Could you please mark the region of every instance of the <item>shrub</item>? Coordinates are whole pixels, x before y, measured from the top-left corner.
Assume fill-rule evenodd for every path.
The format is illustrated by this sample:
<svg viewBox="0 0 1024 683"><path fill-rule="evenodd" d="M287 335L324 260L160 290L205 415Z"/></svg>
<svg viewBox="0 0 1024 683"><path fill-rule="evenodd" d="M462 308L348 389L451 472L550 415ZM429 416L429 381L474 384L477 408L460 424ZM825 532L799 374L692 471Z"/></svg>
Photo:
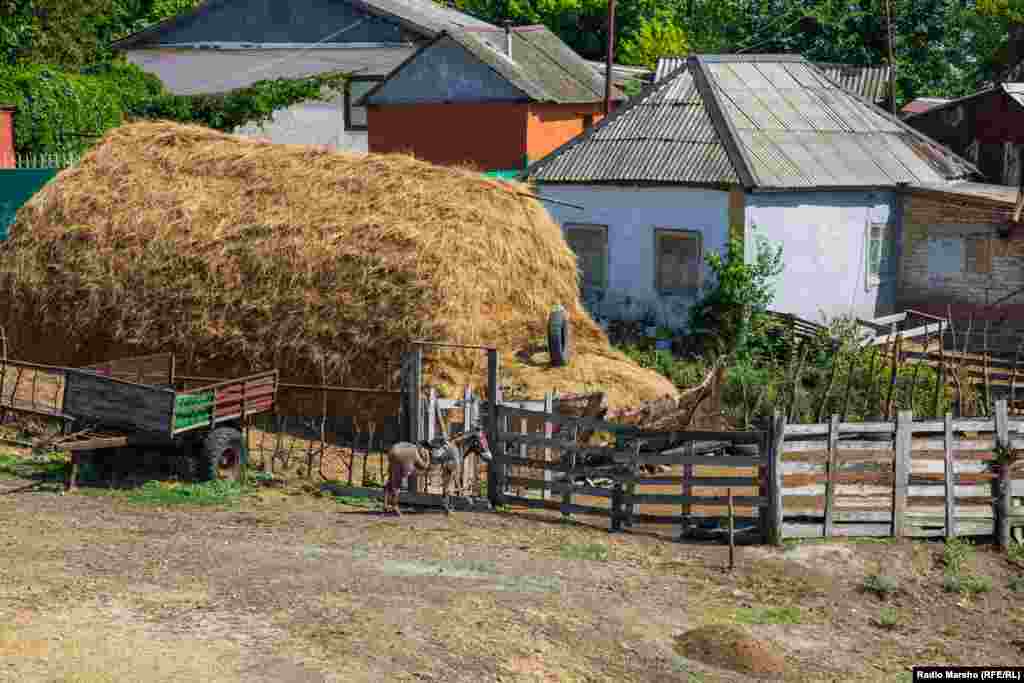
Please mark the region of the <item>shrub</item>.
<svg viewBox="0 0 1024 683"><path fill-rule="evenodd" d="M1024 576L1017 576L1011 577L1008 583L1008 588L1013 592L1017 592L1019 593L1024 592Z"/></svg>
<svg viewBox="0 0 1024 683"><path fill-rule="evenodd" d="M943 550L942 558L942 562L946 570L947 574L957 575L961 574L965 564L969 559L973 553L974 548L969 540L958 537L954 537L946 540Z"/></svg>
<svg viewBox="0 0 1024 683"><path fill-rule="evenodd" d="M877 625L883 628L891 630L895 629L898 625L899 621L899 614L895 608L888 607L880 610L878 618L876 620Z"/></svg>
<svg viewBox="0 0 1024 683"><path fill-rule="evenodd" d="M952 593L973 595L991 591L992 587L992 583L990 577L956 574L947 572L944 577L944 589L948 592Z"/></svg>
<svg viewBox="0 0 1024 683"><path fill-rule="evenodd" d="M878 574L871 574L866 577L863 584L863 590L875 594L879 597L884 599L898 592L898 584L895 579L889 576Z"/></svg>

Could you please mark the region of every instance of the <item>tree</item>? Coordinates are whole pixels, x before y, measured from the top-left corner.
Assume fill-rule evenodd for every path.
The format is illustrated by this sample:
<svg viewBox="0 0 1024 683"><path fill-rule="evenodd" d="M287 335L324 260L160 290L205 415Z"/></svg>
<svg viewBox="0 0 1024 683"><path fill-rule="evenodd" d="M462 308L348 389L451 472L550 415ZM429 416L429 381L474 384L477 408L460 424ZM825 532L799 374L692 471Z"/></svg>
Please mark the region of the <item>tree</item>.
<svg viewBox="0 0 1024 683"><path fill-rule="evenodd" d="M621 41L618 61L623 64L638 65L654 68L660 57L682 55L689 51L689 44L685 33L679 24L673 22L671 17L661 15L648 19L643 19L633 35Z"/></svg>

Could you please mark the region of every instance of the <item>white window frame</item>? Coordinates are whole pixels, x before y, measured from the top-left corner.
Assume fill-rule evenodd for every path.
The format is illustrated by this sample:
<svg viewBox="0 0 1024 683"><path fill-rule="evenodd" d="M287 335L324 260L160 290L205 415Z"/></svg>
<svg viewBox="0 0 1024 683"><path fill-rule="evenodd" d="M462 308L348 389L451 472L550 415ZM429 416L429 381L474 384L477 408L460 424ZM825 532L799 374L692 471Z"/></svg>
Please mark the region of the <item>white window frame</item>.
<svg viewBox="0 0 1024 683"><path fill-rule="evenodd" d="M866 225L865 239L866 289L870 290L890 280L892 276L893 266L892 260L895 256L895 247L892 234L893 226L891 221L869 221ZM881 241L876 264L872 248L872 244L875 239L874 232L878 228L882 229Z"/></svg>
<svg viewBox="0 0 1024 683"><path fill-rule="evenodd" d="M662 296L692 296L701 290L704 280L704 254L703 235L701 231L659 226L655 226L653 232L654 252L653 285L656 292ZM662 288L659 281L662 253L660 249L660 236L663 234L679 235L683 239L695 239L697 243L697 255L695 284L690 287L675 289Z"/></svg>
<svg viewBox="0 0 1024 683"><path fill-rule="evenodd" d="M579 223L573 222L563 224L563 233L567 242L572 250L572 245L569 238L571 230L588 231L586 232L599 233L604 239L604 251L603 255L604 263L604 281L602 285L598 286L587 285L585 281L584 275L578 264L578 276L581 289L587 288L601 290L605 290L609 287L610 271L609 234L609 226L604 224L590 223Z"/></svg>

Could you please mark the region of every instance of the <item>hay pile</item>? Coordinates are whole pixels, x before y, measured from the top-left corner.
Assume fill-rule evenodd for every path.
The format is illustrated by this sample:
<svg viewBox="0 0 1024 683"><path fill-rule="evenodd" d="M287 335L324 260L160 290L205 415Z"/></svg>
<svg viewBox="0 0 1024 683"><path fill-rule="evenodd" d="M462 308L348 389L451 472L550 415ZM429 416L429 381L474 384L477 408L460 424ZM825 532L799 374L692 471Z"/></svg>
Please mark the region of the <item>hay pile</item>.
<svg viewBox="0 0 1024 683"><path fill-rule="evenodd" d="M65 170L19 212L12 239L0 247L0 281L6 305L0 306L0 323L6 327L17 357L51 363L80 364L149 352L170 351L193 373L224 375L277 366L287 380L379 387L389 373L396 387L400 354L414 338L495 346L502 350L503 378L509 388L537 397L545 391L608 391L610 407L625 406L676 392L667 379L637 366L610 348L606 336L580 306L574 256L544 209L534 200L516 194L526 187L505 184L466 170L438 167L401 155L353 155L252 141L199 127L150 122L127 125L113 131L75 167ZM443 351L433 354L426 366L428 381L452 394L486 381L484 353ZM569 368L549 369L542 348L548 311L559 302L566 307L574 330L575 357Z"/></svg>

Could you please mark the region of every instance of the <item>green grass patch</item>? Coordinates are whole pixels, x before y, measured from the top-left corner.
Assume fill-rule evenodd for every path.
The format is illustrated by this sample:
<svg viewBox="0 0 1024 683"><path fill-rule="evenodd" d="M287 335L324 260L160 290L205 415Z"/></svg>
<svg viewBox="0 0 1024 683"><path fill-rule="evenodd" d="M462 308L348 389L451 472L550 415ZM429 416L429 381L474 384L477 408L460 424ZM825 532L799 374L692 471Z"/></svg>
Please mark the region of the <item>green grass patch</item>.
<svg viewBox="0 0 1024 683"><path fill-rule="evenodd" d="M798 607L790 606L788 607L769 607L741 608L736 611L735 618L738 623L750 625L783 624L801 624L801 613Z"/></svg>
<svg viewBox="0 0 1024 683"><path fill-rule="evenodd" d="M609 555L607 546L599 543L590 543L586 544L571 544L561 547L560 554L563 559L574 560L607 561Z"/></svg>
<svg viewBox="0 0 1024 683"><path fill-rule="evenodd" d="M880 610L879 615L875 621L876 625L887 630L893 630L899 625L899 613L895 608L889 607Z"/></svg>
<svg viewBox="0 0 1024 683"><path fill-rule="evenodd" d="M988 577L947 573L944 578L944 588L947 592L959 594L977 595L983 593L990 592L992 588L992 580Z"/></svg>
<svg viewBox="0 0 1024 683"><path fill-rule="evenodd" d="M126 496L131 503L160 506L167 505L223 506L237 503L241 497L242 488L237 482L217 481L198 483L185 483L154 481L149 481L141 487L133 490Z"/></svg>
<svg viewBox="0 0 1024 683"><path fill-rule="evenodd" d="M31 459L19 457L8 453L0 453L0 477L30 479L38 481L63 481L66 475L66 459L60 455L44 455Z"/></svg>
<svg viewBox="0 0 1024 683"><path fill-rule="evenodd" d="M1013 592L1020 593L1024 593L1024 576L1015 576L1011 577L1008 583L1008 588Z"/></svg>
<svg viewBox="0 0 1024 683"><path fill-rule="evenodd" d="M884 599L898 592L899 588L896 580L889 576L878 574L871 574L866 577L861 588L866 592L872 593L883 599Z"/></svg>
<svg viewBox="0 0 1024 683"><path fill-rule="evenodd" d="M340 495L337 495L332 498L337 503L351 507L368 508L376 507L377 502L375 499L368 497Z"/></svg>
<svg viewBox="0 0 1024 683"><path fill-rule="evenodd" d="M959 575L973 554L974 548L969 540L957 537L947 539L944 545L942 556L942 562L945 567L947 574Z"/></svg>
<svg viewBox="0 0 1024 683"><path fill-rule="evenodd" d="M1010 561L1024 566L1024 543L1019 543L1015 541L1011 541L1010 545L1007 551L1007 556Z"/></svg>

